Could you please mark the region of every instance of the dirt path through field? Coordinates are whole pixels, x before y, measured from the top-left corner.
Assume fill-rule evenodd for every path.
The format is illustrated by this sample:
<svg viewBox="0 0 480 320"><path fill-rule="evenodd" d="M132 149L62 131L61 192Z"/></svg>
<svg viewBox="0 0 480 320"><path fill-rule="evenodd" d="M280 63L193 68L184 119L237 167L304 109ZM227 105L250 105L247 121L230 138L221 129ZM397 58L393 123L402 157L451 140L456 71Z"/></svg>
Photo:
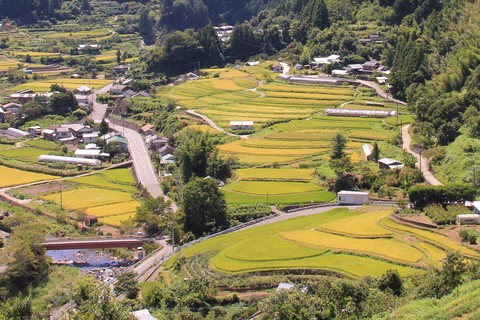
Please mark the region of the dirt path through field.
<svg viewBox="0 0 480 320"><path fill-rule="evenodd" d="M402 127L402 133L403 149L413 155L417 160L416 166L420 169L423 174L425 181L431 185L438 186L443 185L443 183L436 179L433 173L429 169L429 164L427 159L411 149L411 137L409 131L410 125L406 125Z"/></svg>
<svg viewBox="0 0 480 320"><path fill-rule="evenodd" d="M249 135L240 135L231 133L226 131L222 128L218 126L215 122L206 116L198 113L194 110L187 110L186 113L197 118L199 118L206 122L208 125L214 129L233 137L238 137L242 139L249 139Z"/></svg>

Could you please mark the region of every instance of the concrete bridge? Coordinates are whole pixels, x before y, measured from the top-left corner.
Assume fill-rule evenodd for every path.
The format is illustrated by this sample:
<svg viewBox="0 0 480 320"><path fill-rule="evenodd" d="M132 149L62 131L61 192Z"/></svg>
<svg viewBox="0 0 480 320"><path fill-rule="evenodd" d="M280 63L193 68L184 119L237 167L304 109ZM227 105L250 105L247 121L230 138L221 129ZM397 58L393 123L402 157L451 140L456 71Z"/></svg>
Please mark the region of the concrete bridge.
<svg viewBox="0 0 480 320"><path fill-rule="evenodd" d="M67 239L47 240L41 244L45 249L50 250L82 249L97 249L120 248L136 248L141 246L149 239L133 238L93 238L91 239Z"/></svg>

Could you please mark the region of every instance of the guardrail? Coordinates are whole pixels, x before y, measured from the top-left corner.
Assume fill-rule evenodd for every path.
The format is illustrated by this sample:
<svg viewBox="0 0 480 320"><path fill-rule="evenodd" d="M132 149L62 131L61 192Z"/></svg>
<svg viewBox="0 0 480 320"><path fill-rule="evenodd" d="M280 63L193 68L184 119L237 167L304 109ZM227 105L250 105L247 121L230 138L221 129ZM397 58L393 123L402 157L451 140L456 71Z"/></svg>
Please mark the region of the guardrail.
<svg viewBox="0 0 480 320"><path fill-rule="evenodd" d="M323 203L321 204L315 204L307 206L300 207L288 210L287 209L287 213L290 213L305 210L318 208L334 206L338 206L338 203Z"/></svg>
<svg viewBox="0 0 480 320"><path fill-rule="evenodd" d="M237 226L203 237L197 239L183 245L175 248L174 251L168 253L152 261L149 267L145 268L145 270L138 274L137 274L136 278L137 280L144 275L154 266L158 267L166 261L172 256L179 251L200 242L211 238L243 229L247 227L278 216L280 215L277 213L268 216L253 220ZM135 264L124 270L127 271L131 271L138 266L143 263L151 257L162 250L164 248L159 248L151 253L143 259Z"/></svg>

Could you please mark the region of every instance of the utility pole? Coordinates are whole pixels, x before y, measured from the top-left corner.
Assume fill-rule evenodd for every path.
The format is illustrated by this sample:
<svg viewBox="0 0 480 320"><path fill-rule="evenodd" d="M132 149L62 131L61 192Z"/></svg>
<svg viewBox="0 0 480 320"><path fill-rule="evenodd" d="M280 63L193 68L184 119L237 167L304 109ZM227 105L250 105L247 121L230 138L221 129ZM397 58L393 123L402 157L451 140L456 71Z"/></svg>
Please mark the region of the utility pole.
<svg viewBox="0 0 480 320"><path fill-rule="evenodd" d="M472 170L473 176L473 187L476 188L476 174L477 166L473 166Z"/></svg>
<svg viewBox="0 0 480 320"><path fill-rule="evenodd" d="M268 195L268 191L267 189L266 195L266 199L267 205L269 204Z"/></svg>
<svg viewBox="0 0 480 320"><path fill-rule="evenodd" d="M420 147L419 158L419 168L421 172L423 172L422 169L422 153L423 149L421 145Z"/></svg>
<svg viewBox="0 0 480 320"><path fill-rule="evenodd" d="M396 108L396 115L397 119L396 123L397 121L397 127L399 124L399 107L397 102L395 100Z"/></svg>
<svg viewBox="0 0 480 320"><path fill-rule="evenodd" d="M175 237L174 230L174 213L172 209L172 217L171 226L172 230L171 228L171 233L172 251L175 251L175 242L174 235Z"/></svg>
<svg viewBox="0 0 480 320"><path fill-rule="evenodd" d="M62 187L61 180L59 181L60 193L60 209L63 210L63 202Z"/></svg>
<svg viewBox="0 0 480 320"><path fill-rule="evenodd" d="M400 120L400 128L399 126L400 130L400 133L402 145L403 145L403 133L402 128L403 124L402 122L404 121Z"/></svg>

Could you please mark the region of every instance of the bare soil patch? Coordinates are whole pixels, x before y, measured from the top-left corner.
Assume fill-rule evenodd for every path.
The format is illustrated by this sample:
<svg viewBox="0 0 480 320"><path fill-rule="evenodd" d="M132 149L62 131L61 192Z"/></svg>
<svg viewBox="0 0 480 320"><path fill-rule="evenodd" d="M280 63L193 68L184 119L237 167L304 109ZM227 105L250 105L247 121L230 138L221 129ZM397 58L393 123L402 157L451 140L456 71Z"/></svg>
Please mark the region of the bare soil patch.
<svg viewBox="0 0 480 320"><path fill-rule="evenodd" d="M19 189L18 190L19 192L26 195L31 198L48 194L53 193L60 192L60 190L65 191L75 188L74 184L63 181L61 182L61 186L59 182L51 182Z"/></svg>

